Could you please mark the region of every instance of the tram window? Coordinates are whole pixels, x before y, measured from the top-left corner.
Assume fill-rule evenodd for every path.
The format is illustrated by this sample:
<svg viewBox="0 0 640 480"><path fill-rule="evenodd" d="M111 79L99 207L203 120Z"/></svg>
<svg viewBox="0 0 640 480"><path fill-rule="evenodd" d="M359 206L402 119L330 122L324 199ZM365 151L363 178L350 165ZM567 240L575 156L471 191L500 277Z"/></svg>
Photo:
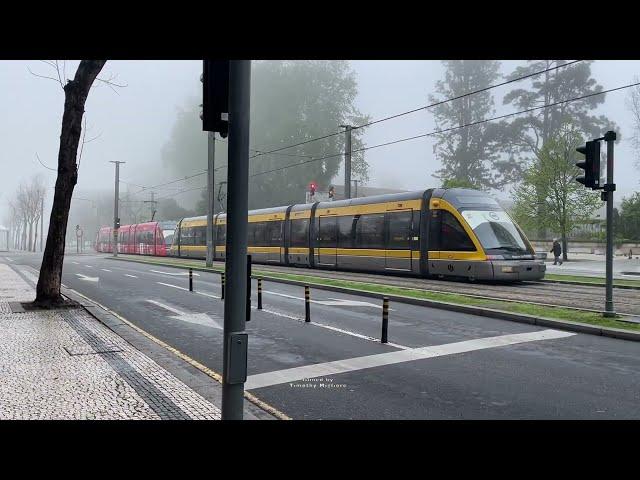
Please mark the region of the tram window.
<svg viewBox="0 0 640 480"><path fill-rule="evenodd" d="M441 243L440 250L447 251L475 251L476 249L473 243L460 223L449 211L442 211L441 236Z"/></svg>
<svg viewBox="0 0 640 480"><path fill-rule="evenodd" d="M354 216L343 216L338 218L338 225L337 229L338 241L338 248L353 248L353 234Z"/></svg>
<svg viewBox="0 0 640 480"><path fill-rule="evenodd" d="M441 210L430 210L428 214L429 223L428 246L428 250L432 251L436 251L440 250L440 240Z"/></svg>
<svg viewBox="0 0 640 480"><path fill-rule="evenodd" d="M224 246L226 243L226 224L224 225L217 225L216 241L216 245Z"/></svg>
<svg viewBox="0 0 640 480"><path fill-rule="evenodd" d="M267 246L281 246L281 239L282 221L272 221L267 223Z"/></svg>
<svg viewBox="0 0 640 480"><path fill-rule="evenodd" d="M308 247L309 219L299 219L295 220L290 220L290 247Z"/></svg>
<svg viewBox="0 0 640 480"><path fill-rule="evenodd" d="M198 227L194 227L194 239L195 245L201 246L205 246L206 244L206 227L204 226L200 226Z"/></svg>
<svg viewBox="0 0 640 480"><path fill-rule="evenodd" d="M181 245L189 246L194 245L194 241L193 228L189 227L187 227L182 229L181 234Z"/></svg>
<svg viewBox="0 0 640 480"><path fill-rule="evenodd" d="M319 234L318 243L320 247L329 247L336 248L337 242L337 238L336 234L337 226L336 217L325 217L319 219Z"/></svg>
<svg viewBox="0 0 640 480"><path fill-rule="evenodd" d="M387 248L392 249L410 249L412 234L412 211L407 211L405 212L388 212L388 241Z"/></svg>
<svg viewBox="0 0 640 480"><path fill-rule="evenodd" d="M385 248L384 241L384 214L370 214L366 215L355 216L357 220L356 227L356 242L355 246L358 248L383 249Z"/></svg>

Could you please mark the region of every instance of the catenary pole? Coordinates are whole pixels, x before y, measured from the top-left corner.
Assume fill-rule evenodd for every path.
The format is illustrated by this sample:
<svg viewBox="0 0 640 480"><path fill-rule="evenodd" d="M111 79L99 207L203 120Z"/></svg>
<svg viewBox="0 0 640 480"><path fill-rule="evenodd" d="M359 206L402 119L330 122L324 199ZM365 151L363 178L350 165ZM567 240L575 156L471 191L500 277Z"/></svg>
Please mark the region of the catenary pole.
<svg viewBox="0 0 640 480"><path fill-rule="evenodd" d="M352 155L351 136L352 126L348 125L341 125L342 128L345 128L345 169L344 192L344 198L347 199L351 198L351 161Z"/></svg>
<svg viewBox="0 0 640 480"><path fill-rule="evenodd" d="M207 243L206 264L207 267L212 267L213 261L213 227L214 205L214 174L215 152L215 132L208 132L208 184L207 219L207 224L206 239Z"/></svg>
<svg viewBox="0 0 640 480"><path fill-rule="evenodd" d="M115 182L114 205L114 216L113 239L113 256L117 258L118 252L118 225L119 189L119 168L120 164L127 163L122 161L109 161L115 164Z"/></svg>
<svg viewBox="0 0 640 480"><path fill-rule="evenodd" d="M613 301L613 205L613 194L615 189L614 178L614 143L616 139L616 135L614 131L609 131L605 134L604 139L607 143L607 181L605 186L605 190L607 197L607 235L606 258L606 296L604 317L614 317L615 313Z"/></svg>

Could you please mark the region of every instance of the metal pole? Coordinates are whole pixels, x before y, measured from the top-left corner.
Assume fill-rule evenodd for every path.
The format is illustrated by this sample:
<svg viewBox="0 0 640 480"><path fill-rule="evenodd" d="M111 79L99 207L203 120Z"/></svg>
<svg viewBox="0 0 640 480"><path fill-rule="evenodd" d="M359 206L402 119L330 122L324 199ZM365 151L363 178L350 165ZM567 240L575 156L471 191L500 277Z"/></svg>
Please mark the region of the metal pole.
<svg viewBox="0 0 640 480"><path fill-rule="evenodd" d="M248 193L248 175L251 63L247 60L231 60L229 71L229 142L227 224L226 255L225 269L228 274L228 297L224 304L224 324L222 406L222 420L243 419L244 380L231 377L231 342L240 345L239 335L245 331L247 282L246 275L247 251ZM234 365L234 371L242 366Z"/></svg>
<svg viewBox="0 0 640 480"><path fill-rule="evenodd" d="M347 199L351 198L351 137L351 133L352 127L349 125L341 125L341 127L345 128L345 170L344 193L344 198Z"/></svg>
<svg viewBox="0 0 640 480"><path fill-rule="evenodd" d="M388 343L388 319L389 299L385 296L383 299L383 313L382 324L381 343Z"/></svg>
<svg viewBox="0 0 640 480"><path fill-rule="evenodd" d="M615 189L613 168L614 166L614 143L617 135L612 131L608 131L604 138L607 143L607 181L605 188L607 199L607 235L606 258L606 296L604 317L615 317L613 301L613 206L613 193Z"/></svg>
<svg viewBox="0 0 640 480"><path fill-rule="evenodd" d="M193 290L193 275L192 268L189 268L189 291L192 292Z"/></svg>
<svg viewBox="0 0 640 480"><path fill-rule="evenodd" d="M305 322L309 323L311 321L310 318L310 291L309 286L305 286Z"/></svg>
<svg viewBox="0 0 640 480"><path fill-rule="evenodd" d="M221 300L224 300L225 296L225 274L223 271L221 274Z"/></svg>
<svg viewBox="0 0 640 480"><path fill-rule="evenodd" d="M247 305L246 320L247 322L251 320L251 276L252 264L251 255L247 255L247 295L246 297L247 301Z"/></svg>
<svg viewBox="0 0 640 480"><path fill-rule="evenodd" d="M212 267L213 257L213 226L214 204L214 173L215 151L215 132L208 132L208 185L207 220L206 242L207 240L206 267Z"/></svg>
<svg viewBox="0 0 640 480"><path fill-rule="evenodd" d="M117 226L118 220L119 193L119 165L127 162L117 161L109 161L115 164L115 183L114 206L114 217L113 240L113 256L116 257L118 256L118 230Z"/></svg>
<svg viewBox="0 0 640 480"><path fill-rule="evenodd" d="M257 279L258 285L258 291L257 308L258 310L262 310L262 279L260 278Z"/></svg>
<svg viewBox="0 0 640 480"><path fill-rule="evenodd" d="M40 249L41 253L43 250L43 230L44 210L44 195L41 201L41 222Z"/></svg>

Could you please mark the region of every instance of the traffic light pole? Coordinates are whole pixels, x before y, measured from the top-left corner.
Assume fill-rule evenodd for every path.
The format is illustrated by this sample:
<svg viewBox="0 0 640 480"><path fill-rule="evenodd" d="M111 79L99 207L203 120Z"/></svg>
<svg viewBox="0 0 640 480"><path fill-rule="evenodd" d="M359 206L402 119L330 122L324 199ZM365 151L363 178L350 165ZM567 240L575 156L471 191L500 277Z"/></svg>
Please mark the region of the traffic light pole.
<svg viewBox="0 0 640 480"><path fill-rule="evenodd" d="M246 60L231 60L229 71L229 144L226 258L226 296L224 306L222 408L222 420L243 420L244 384L246 378L247 340L245 329L247 302L247 233L248 211L248 175L251 62Z"/></svg>
<svg viewBox="0 0 640 480"><path fill-rule="evenodd" d="M208 132L208 191L207 214L207 224L206 239L207 243L206 264L207 267L212 267L213 257L213 227L214 201L214 172L215 150L215 132Z"/></svg>
<svg viewBox="0 0 640 480"><path fill-rule="evenodd" d="M345 170L344 193L344 199L351 199L351 167L352 153L351 136L352 126L348 125L341 125L341 127L345 128Z"/></svg>
<svg viewBox="0 0 640 480"><path fill-rule="evenodd" d="M604 317L615 317L613 301L613 206L613 194L615 190L614 177L614 143L616 139L616 135L614 131L609 131L605 134L604 139L607 143L607 180L603 190L606 196L607 206L607 235L606 258L606 296Z"/></svg>

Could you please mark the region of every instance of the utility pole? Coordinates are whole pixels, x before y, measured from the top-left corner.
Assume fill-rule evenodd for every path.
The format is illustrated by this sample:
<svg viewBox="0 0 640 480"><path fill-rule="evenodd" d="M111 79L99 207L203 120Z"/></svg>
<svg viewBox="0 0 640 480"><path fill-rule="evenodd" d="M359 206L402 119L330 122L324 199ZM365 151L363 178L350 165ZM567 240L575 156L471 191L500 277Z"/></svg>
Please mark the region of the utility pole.
<svg viewBox="0 0 640 480"><path fill-rule="evenodd" d="M119 168L120 164L127 163L120 161L109 161L115 164L115 183L114 206L114 217L113 240L113 256L116 257L118 256L118 232L120 224L119 219L118 213L119 199Z"/></svg>
<svg viewBox="0 0 640 480"><path fill-rule="evenodd" d="M616 133L613 131L608 131L603 138L607 144L607 179L603 189L602 196L606 196L607 208L607 236L606 259L606 296L604 317L615 317L613 301L613 206L613 194L616 188L613 175L614 165L614 143L616 139Z"/></svg>
<svg viewBox="0 0 640 480"><path fill-rule="evenodd" d="M150 191L151 200L142 202L145 203L149 203L151 204L150 211L151 214L150 221L153 221L155 214L157 201L154 200L155 193L153 190L151 193Z"/></svg>
<svg viewBox="0 0 640 480"><path fill-rule="evenodd" d="M224 198L224 196L222 192L222 186L227 184L227 181L223 181L218 184L219 186L218 195L217 193L217 198L219 205L221 213L225 210L222 202Z"/></svg>
<svg viewBox="0 0 640 480"><path fill-rule="evenodd" d="M352 126L348 125L340 125L341 128L345 128L345 170L344 193L344 198L347 199L351 198L351 153L352 148L351 143L351 134Z"/></svg>
<svg viewBox="0 0 640 480"><path fill-rule="evenodd" d="M246 60L231 60L229 71L229 146L226 263L225 267L227 296L224 305L223 381L222 386L222 420L243 420L244 384L246 380L247 338L245 329L247 302L247 233L248 211L248 168L249 146L251 61Z"/></svg>
<svg viewBox="0 0 640 480"><path fill-rule="evenodd" d="M207 219L206 242L207 240L206 267L212 267L214 254L213 241L213 220L215 204L214 193L214 174L215 152L215 132L208 132L208 184Z"/></svg>

